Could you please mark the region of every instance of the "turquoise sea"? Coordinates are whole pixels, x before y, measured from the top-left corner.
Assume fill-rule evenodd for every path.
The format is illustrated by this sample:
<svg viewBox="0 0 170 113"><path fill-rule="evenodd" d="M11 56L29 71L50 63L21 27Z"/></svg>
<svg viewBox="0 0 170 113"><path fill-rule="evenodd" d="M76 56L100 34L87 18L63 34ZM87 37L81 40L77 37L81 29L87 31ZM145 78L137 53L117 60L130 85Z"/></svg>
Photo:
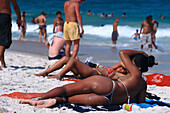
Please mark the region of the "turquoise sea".
<svg viewBox="0 0 170 113"><path fill-rule="evenodd" d="M119 34L119 38L117 43L117 47L124 48L128 48L133 49L140 48L140 40L136 41L130 37L135 33L136 29L140 29L141 22L145 20L146 16L150 15L154 16L152 17L159 22L158 32L157 30L156 39L157 37L156 43L160 49L160 51L154 50L157 52L170 52L170 14L170 0L146 0L148 1L140 0L87 0L81 4L81 8L80 8L83 21L83 25L85 33L81 40L81 44L89 45L104 46L112 46L111 36L112 30L112 24L117 16L120 19L118 29ZM63 14L62 16L64 20L64 8L63 8L65 0L40 0L42 1L36 0L17 0L19 6L21 10L21 12L26 11L27 30L26 37L29 40L38 41L38 25L32 24L31 21L32 17L36 17L40 15L41 11L43 11L48 14L47 21L47 29L48 37L52 33L53 25L53 20L56 18L55 13L60 10ZM14 10L12 8L13 12L12 16L13 22L12 30L13 34L13 39L17 40L20 33L17 28L16 23L15 25L16 17ZM113 12L114 16L106 18L101 17L101 13L109 14ZM122 14L126 11L127 17L122 19ZM89 9L94 15L86 15ZM160 18L163 14L166 17L163 20Z"/></svg>

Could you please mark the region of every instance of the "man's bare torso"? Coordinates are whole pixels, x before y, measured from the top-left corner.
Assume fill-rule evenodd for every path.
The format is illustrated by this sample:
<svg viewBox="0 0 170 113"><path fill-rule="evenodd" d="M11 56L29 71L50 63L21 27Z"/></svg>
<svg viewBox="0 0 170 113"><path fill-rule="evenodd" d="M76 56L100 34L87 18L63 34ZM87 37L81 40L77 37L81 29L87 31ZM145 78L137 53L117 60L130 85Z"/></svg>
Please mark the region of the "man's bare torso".
<svg viewBox="0 0 170 113"><path fill-rule="evenodd" d="M54 57L58 55L65 44L66 41L62 38L58 37L55 36L53 40L53 44L50 46L49 47L49 57Z"/></svg>
<svg viewBox="0 0 170 113"><path fill-rule="evenodd" d="M39 15L41 16L38 16L35 20L38 24L42 26L42 25L46 25L46 17L43 15Z"/></svg>
<svg viewBox="0 0 170 113"><path fill-rule="evenodd" d="M117 31L117 27L118 23L116 22L114 22L113 25L113 31Z"/></svg>
<svg viewBox="0 0 170 113"><path fill-rule="evenodd" d="M141 33L146 34L151 33L152 29L152 23L148 23L145 21L141 24L143 24L143 32Z"/></svg>
<svg viewBox="0 0 170 113"><path fill-rule="evenodd" d="M11 10L10 6L11 0L0 0L0 13L3 13L11 15Z"/></svg>
<svg viewBox="0 0 170 113"><path fill-rule="evenodd" d="M65 21L70 22L77 22L76 10L75 7L79 5L79 3L75 1L67 1L67 3L66 1L64 5L65 17Z"/></svg>
<svg viewBox="0 0 170 113"><path fill-rule="evenodd" d="M55 26L63 26L64 22L62 18L57 18L54 20Z"/></svg>

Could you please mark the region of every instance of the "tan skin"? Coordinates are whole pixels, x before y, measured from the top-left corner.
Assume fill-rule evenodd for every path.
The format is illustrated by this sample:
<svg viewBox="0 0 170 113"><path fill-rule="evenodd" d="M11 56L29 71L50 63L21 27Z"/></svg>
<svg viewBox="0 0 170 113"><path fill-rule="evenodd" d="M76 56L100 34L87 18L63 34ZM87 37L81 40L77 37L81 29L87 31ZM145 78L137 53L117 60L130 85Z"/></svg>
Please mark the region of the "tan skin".
<svg viewBox="0 0 170 113"><path fill-rule="evenodd" d="M109 67L99 68L95 68L95 69L90 67L82 62L76 59L67 57L65 56L49 68L42 72L38 74L34 74L37 76L45 76L52 72L61 68L66 64L66 66L56 75L52 76L48 76L48 78L54 78L61 79L67 72L72 71L76 76L80 75L82 78L86 78L94 75L101 75L108 77L112 79L116 79L120 76L124 76L124 75L120 73L126 73L126 71L123 67L123 64L121 62L111 67L115 71L110 74L108 74L108 72L106 68L107 68ZM101 74L98 73L98 71L101 73Z"/></svg>
<svg viewBox="0 0 170 113"><path fill-rule="evenodd" d="M55 27L58 26L62 26L63 28L64 22L62 18L61 19L61 14L57 14L59 15L55 15L58 17L54 20L53 25L53 33L55 33Z"/></svg>
<svg viewBox="0 0 170 113"><path fill-rule="evenodd" d="M152 20L152 18L151 18L152 28L153 26L152 37L152 44L154 48L155 46L156 50L158 48L155 43L156 39L155 34L156 34L159 23L155 20ZM155 25L156 23L156 27Z"/></svg>
<svg viewBox="0 0 170 113"><path fill-rule="evenodd" d="M116 31L119 36L117 28L119 20L120 19L116 18L114 23L113 24L113 31ZM114 44L116 44L116 41L111 42Z"/></svg>
<svg viewBox="0 0 170 113"><path fill-rule="evenodd" d="M40 26L46 25L46 18L44 14L42 14L35 19L35 23L39 25ZM46 28L41 28L43 29L38 29L40 30L39 33L39 42L41 42L41 37L43 31L43 42L47 41L46 40L46 36L47 36L46 32Z"/></svg>
<svg viewBox="0 0 170 113"><path fill-rule="evenodd" d="M81 29L81 33L79 34L83 34L84 32L83 26L82 24L82 20L80 12L80 4L84 2L81 0L69 0L71 1L66 1L64 5L65 17L65 21L68 22L78 22L80 26ZM74 44L72 57L75 58L76 58L79 48L79 39L75 40L74 39ZM69 58L70 54L70 50L72 43L72 41L71 40L67 40L66 42L66 46L65 50L66 56L68 56Z"/></svg>
<svg viewBox="0 0 170 113"><path fill-rule="evenodd" d="M152 32L153 28L152 29L152 24L150 20L146 19L145 21L141 23L140 34L142 33L143 34L148 34ZM149 43L148 48L152 48L152 44L151 46ZM143 45L141 45L141 49L143 49ZM139 38L140 40L140 36L139 34ZM142 32L142 30L143 30L143 31Z"/></svg>
<svg viewBox="0 0 170 113"><path fill-rule="evenodd" d="M19 40L21 40L21 36L25 42L26 40L25 38L26 28L27 30L26 25L25 15L24 13L21 17L21 26L24 26L24 28L20 27L19 29L21 29L21 35L19 36Z"/></svg>
<svg viewBox="0 0 170 113"><path fill-rule="evenodd" d="M112 90L113 85L112 80L107 77L101 76L92 76L87 78L76 83L68 84L61 87L54 88L43 95L41 96L39 101L27 100L21 100L20 103L23 104L28 104L39 107L40 108L46 107L50 107L57 103L63 103L67 101L62 97L64 96L68 97L68 102L70 103L86 105L98 105L105 106L109 105L109 103L107 99L100 95L105 95L111 92ZM139 96L137 102L140 103L145 102L145 95L147 86L145 82L141 76L140 68L136 67L134 63L130 60L130 57L135 55L139 53L143 53L142 51L124 50L123 50L119 52L120 57L124 65L126 66L128 70L128 74L125 76L119 79L123 82L127 89L131 99L135 97L135 96ZM122 104L126 102L127 102L127 95L125 89L123 85L120 81L116 81L118 82L115 82L115 88L112 97L112 105L118 104Z"/></svg>
<svg viewBox="0 0 170 113"><path fill-rule="evenodd" d="M12 4L16 13L17 17L17 22L16 22L20 28L21 22L21 13L18 5L16 1L17 0L0 0L0 13L9 14L10 16L12 12L11 11L10 3L12 2ZM3 68L7 67L6 66L4 58L5 48L4 46L0 46L0 54L1 66ZM1 68L0 69L1 71Z"/></svg>

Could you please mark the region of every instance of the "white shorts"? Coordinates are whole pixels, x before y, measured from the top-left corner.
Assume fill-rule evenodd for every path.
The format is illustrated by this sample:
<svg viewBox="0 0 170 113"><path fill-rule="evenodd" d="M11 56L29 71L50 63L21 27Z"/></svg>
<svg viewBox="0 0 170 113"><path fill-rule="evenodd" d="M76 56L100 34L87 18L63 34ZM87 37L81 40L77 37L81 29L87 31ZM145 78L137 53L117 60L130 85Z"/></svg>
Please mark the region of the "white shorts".
<svg viewBox="0 0 170 113"><path fill-rule="evenodd" d="M147 33L149 34L142 34L141 46L142 45L146 45L144 44L152 45L152 40L151 33Z"/></svg>

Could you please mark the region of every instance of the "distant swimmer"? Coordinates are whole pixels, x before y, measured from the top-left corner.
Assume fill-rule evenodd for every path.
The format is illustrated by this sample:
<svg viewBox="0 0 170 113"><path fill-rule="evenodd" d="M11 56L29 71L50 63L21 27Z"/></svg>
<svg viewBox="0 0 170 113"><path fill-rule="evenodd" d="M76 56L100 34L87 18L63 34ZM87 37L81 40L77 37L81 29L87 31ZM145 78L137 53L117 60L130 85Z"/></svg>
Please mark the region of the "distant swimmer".
<svg viewBox="0 0 170 113"><path fill-rule="evenodd" d="M27 29L25 16L26 12L23 12L22 16L21 17L21 26L18 28L21 29L21 35L19 35L19 40L21 40L21 36L25 42L26 41L25 37L26 29Z"/></svg>
<svg viewBox="0 0 170 113"><path fill-rule="evenodd" d="M118 36L119 36L117 27L118 27L119 18L116 18L114 24L113 22L113 27L112 38L112 42L115 46L117 39L118 41Z"/></svg>
<svg viewBox="0 0 170 113"><path fill-rule="evenodd" d="M138 33L138 29L136 29L136 33L135 33L130 37L137 41L138 38L140 34Z"/></svg>
<svg viewBox="0 0 170 113"><path fill-rule="evenodd" d="M165 16L161 16L161 19L165 19Z"/></svg>
<svg viewBox="0 0 170 113"><path fill-rule="evenodd" d="M124 17L127 17L126 13L124 12L122 16L122 17L126 18Z"/></svg>
<svg viewBox="0 0 170 113"><path fill-rule="evenodd" d="M91 11L89 9L87 15L93 15Z"/></svg>
<svg viewBox="0 0 170 113"><path fill-rule="evenodd" d="M35 19L35 23L39 25L39 42L41 42L41 36L43 33L43 41L45 44L47 34L46 33L46 17L47 15L43 12L45 11L42 11L40 16L39 16Z"/></svg>

